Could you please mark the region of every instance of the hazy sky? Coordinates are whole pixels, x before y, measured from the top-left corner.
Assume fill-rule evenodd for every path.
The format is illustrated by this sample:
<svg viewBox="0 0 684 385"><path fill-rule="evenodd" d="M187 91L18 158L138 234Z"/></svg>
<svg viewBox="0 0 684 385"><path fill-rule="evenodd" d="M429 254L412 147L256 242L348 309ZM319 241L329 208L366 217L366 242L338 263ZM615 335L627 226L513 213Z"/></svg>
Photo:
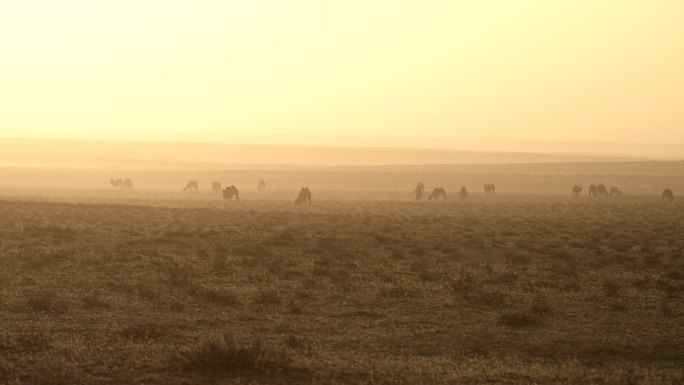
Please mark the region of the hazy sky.
<svg viewBox="0 0 684 385"><path fill-rule="evenodd" d="M0 2L0 136L154 139L170 132L194 140L193 132L218 133L217 137L305 135L546 140L684 142L684 0L577 0L573 1L529 0L364 1L278 0L231 1L143 0L23 0ZM201 142L212 135L197 136Z"/></svg>

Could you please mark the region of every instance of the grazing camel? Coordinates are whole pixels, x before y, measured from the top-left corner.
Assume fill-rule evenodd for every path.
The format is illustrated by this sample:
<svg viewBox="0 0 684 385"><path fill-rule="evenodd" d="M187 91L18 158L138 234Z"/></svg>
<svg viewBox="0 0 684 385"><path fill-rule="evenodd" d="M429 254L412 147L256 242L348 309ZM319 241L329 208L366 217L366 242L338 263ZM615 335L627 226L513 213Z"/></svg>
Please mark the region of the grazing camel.
<svg viewBox="0 0 684 385"><path fill-rule="evenodd" d="M258 181L257 191L265 191L266 189L266 183L263 179Z"/></svg>
<svg viewBox="0 0 684 385"><path fill-rule="evenodd" d="M466 187L462 186L459 192L459 195L460 199L466 199L468 197L468 193Z"/></svg>
<svg viewBox="0 0 684 385"><path fill-rule="evenodd" d="M237 202L238 200L239 202L239 192L236 186L232 185L227 187L223 190L223 197L224 199L232 201L232 198L235 197Z"/></svg>
<svg viewBox="0 0 684 385"><path fill-rule="evenodd" d="M423 182L419 182L416 187L414 191L416 197L416 201L422 200L424 192L425 188Z"/></svg>
<svg viewBox="0 0 684 385"><path fill-rule="evenodd" d="M446 199L446 192L444 188L434 188L431 194L429 195L428 200L430 201L434 199L438 199L441 195L445 201Z"/></svg>
<svg viewBox="0 0 684 385"><path fill-rule="evenodd" d="M674 195L672 190L668 188L667 188L663 191L662 196L662 200L667 200L671 203L674 199Z"/></svg>
<svg viewBox="0 0 684 385"><path fill-rule="evenodd" d="M572 195L575 197L579 197L580 194L582 190L582 187L577 185L574 185L572 189Z"/></svg>
<svg viewBox="0 0 684 385"><path fill-rule="evenodd" d="M222 186L220 182L213 182L212 185L212 192L217 193L222 191Z"/></svg>
<svg viewBox="0 0 684 385"><path fill-rule="evenodd" d="M589 195L592 196L606 196L608 195L608 191L605 186L606 185L600 184L598 185L591 185L589 188Z"/></svg>
<svg viewBox="0 0 684 385"><path fill-rule="evenodd" d="M612 186L609 193L612 196L621 196L623 195L623 191L618 188L614 186Z"/></svg>
<svg viewBox="0 0 684 385"><path fill-rule="evenodd" d="M133 189L133 183L131 179L129 178L124 179L126 180L120 179L112 179L111 178L110 183L114 188L127 189Z"/></svg>
<svg viewBox="0 0 684 385"><path fill-rule="evenodd" d="M493 184L486 184L485 183L484 188L485 193L491 194L495 194L495 185Z"/></svg>
<svg viewBox="0 0 684 385"><path fill-rule="evenodd" d="M188 182L184 189L184 192L192 191L197 192L199 187L198 183L196 180L192 180Z"/></svg>
<svg viewBox="0 0 684 385"><path fill-rule="evenodd" d="M311 198L312 196L310 191L308 187L302 187L297 198L294 200L295 205L300 205L307 202L311 205Z"/></svg>
<svg viewBox="0 0 684 385"><path fill-rule="evenodd" d="M608 196L609 194L607 189L604 184L600 184L597 186L598 190L598 194L601 196Z"/></svg>

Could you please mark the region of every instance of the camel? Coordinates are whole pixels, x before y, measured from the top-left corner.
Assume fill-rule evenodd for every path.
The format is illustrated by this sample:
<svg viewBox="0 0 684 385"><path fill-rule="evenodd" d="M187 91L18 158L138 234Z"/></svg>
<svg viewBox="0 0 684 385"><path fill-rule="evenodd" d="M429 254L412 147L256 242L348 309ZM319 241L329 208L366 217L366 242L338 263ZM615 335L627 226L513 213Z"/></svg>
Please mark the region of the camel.
<svg viewBox="0 0 684 385"><path fill-rule="evenodd" d="M623 191L618 188L614 186L612 186L609 193L612 196L621 196L623 195Z"/></svg>
<svg viewBox="0 0 684 385"><path fill-rule="evenodd" d="M110 185L111 183L112 187L123 189L133 189L133 183L131 179L129 178L124 179L126 180L120 179L111 179L110 181Z"/></svg>
<svg viewBox="0 0 684 385"><path fill-rule="evenodd" d="M608 191L605 186L606 185L600 184L597 186L598 190L598 194L601 196L609 196Z"/></svg>
<svg viewBox="0 0 684 385"><path fill-rule="evenodd" d="M485 183L484 188L485 193L491 194L495 194L495 185L493 184L486 184Z"/></svg>
<svg viewBox="0 0 684 385"><path fill-rule="evenodd" d="M589 190L588 192L590 196L597 196L598 194L597 186L592 184L592 185L589 186Z"/></svg>
<svg viewBox="0 0 684 385"><path fill-rule="evenodd" d="M307 202L311 205L311 193L308 187L302 187L298 196L295 201L294 200L295 205L300 205Z"/></svg>
<svg viewBox="0 0 684 385"><path fill-rule="evenodd" d="M582 187L577 185L574 185L572 189L572 193L574 197L578 197L580 194L582 190Z"/></svg>
<svg viewBox="0 0 684 385"><path fill-rule="evenodd" d="M232 198L235 197L236 201L239 201L239 192L236 186L232 185L223 189L223 197L224 199L232 201Z"/></svg>
<svg viewBox="0 0 684 385"><path fill-rule="evenodd" d="M424 192L425 188L423 182L419 182L416 187L414 191L416 197L416 201L422 200Z"/></svg>
<svg viewBox="0 0 684 385"><path fill-rule="evenodd" d="M608 192L604 184L600 184L598 185L591 185L589 188L589 195L592 196L607 196Z"/></svg>
<svg viewBox="0 0 684 385"><path fill-rule="evenodd" d="M460 199L466 199L468 197L468 193L466 187L462 186L459 192L459 195Z"/></svg>
<svg viewBox="0 0 684 385"><path fill-rule="evenodd" d="M662 196L662 200L667 200L670 202L672 202L674 198L674 195L671 189L667 188L663 191Z"/></svg>
<svg viewBox="0 0 684 385"><path fill-rule="evenodd" d="M197 192L199 187L198 183L196 180L192 180L188 182L184 189L184 192L191 191Z"/></svg>
<svg viewBox="0 0 684 385"><path fill-rule="evenodd" d="M445 201L446 199L446 192L444 188L434 188L431 194L429 195L428 200L430 201L434 199L438 199L441 195Z"/></svg>
<svg viewBox="0 0 684 385"><path fill-rule="evenodd" d="M265 191L266 189L266 183L263 179L258 182L257 191Z"/></svg>
<svg viewBox="0 0 684 385"><path fill-rule="evenodd" d="M213 182L212 185L212 192L217 193L222 191L222 186L220 182Z"/></svg>

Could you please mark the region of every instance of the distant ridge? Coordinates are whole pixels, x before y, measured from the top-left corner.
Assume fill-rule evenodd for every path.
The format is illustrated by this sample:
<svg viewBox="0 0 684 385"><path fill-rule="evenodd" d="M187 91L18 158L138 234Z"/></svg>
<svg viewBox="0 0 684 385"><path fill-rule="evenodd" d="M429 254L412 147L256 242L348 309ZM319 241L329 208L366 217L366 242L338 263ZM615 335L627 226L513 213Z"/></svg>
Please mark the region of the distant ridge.
<svg viewBox="0 0 684 385"><path fill-rule="evenodd" d="M211 170L253 166L359 166L414 165L481 164L562 163L571 162L619 162L653 160L651 158L510 152L399 148L274 145L208 143L137 142L53 139L28 139L0 138L0 166L41 167L153 169L202 169Z"/></svg>

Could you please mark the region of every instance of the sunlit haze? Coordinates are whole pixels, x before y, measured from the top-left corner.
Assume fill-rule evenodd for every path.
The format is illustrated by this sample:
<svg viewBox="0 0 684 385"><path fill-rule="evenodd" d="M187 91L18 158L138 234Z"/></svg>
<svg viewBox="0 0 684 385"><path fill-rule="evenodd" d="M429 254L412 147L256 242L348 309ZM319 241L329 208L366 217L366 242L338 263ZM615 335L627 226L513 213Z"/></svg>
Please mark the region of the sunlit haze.
<svg viewBox="0 0 684 385"><path fill-rule="evenodd" d="M325 137L387 138L392 146L416 146L420 139L436 141L443 139L577 141L684 143L684 2L677 0L641 1L275 1L220 1L124 0L104 2L69 0L25 0L0 3L0 137L162 140L171 137L186 141L224 141L249 136L251 142L273 143L275 138L306 138L302 144L332 144Z"/></svg>

